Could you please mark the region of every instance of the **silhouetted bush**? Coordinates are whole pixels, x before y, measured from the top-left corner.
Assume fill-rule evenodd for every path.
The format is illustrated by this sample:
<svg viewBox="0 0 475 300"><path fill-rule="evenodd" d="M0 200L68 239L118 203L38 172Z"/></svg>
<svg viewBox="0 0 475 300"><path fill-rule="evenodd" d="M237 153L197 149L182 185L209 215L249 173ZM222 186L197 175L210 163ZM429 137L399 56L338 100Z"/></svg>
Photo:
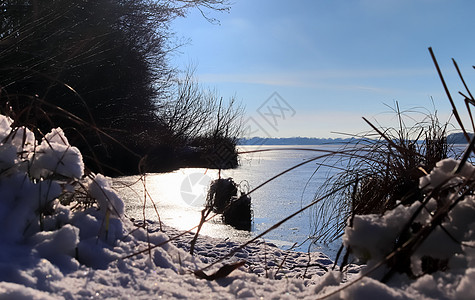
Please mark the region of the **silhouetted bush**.
<svg viewBox="0 0 475 300"><path fill-rule="evenodd" d="M208 193L206 203L206 207L216 213L222 214L223 222L241 230L251 230L252 219L251 198L246 194L239 190L239 186L234 182L232 178L223 179L222 177L211 182Z"/></svg>
<svg viewBox="0 0 475 300"><path fill-rule="evenodd" d="M149 149L168 143L178 152L196 132L185 130L181 136L171 124L205 124L197 119L207 116L192 113L191 107L175 106L181 117L167 114L173 98L173 84L176 74L175 70L168 65L167 55L170 51L170 22L178 16L183 16L190 7L224 10L228 8L226 0L161 1L129 0L120 1L104 0L93 1L75 0L34 0L28 1L12 0L0 2L0 10L3 19L0 25L0 111L35 130L45 132L56 126L62 127L75 145L81 149L87 164L93 171L100 171L110 175L137 173L142 156L155 154ZM218 101L213 101L214 105L206 124L213 124ZM182 94L181 101L189 101L193 95ZM223 120L223 111L218 111L216 118ZM193 107L200 107L202 101Z"/></svg>

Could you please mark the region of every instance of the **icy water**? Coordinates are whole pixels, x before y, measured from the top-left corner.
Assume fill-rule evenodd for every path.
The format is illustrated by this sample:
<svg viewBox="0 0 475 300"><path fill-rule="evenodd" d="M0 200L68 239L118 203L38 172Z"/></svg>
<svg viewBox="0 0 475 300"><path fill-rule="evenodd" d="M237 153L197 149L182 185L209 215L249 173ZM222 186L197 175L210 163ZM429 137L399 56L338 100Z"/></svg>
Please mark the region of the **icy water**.
<svg viewBox="0 0 475 300"><path fill-rule="evenodd" d="M139 181L139 176L120 177L115 180L115 186L126 201L126 212L129 217L140 219L158 220L157 211L162 222L179 229L189 230L198 224L201 216L201 211L205 202L207 190L210 181L218 177L218 170L185 168L170 173L154 174L147 174L144 181ZM317 171L317 163L324 160L317 160L303 165L268 183L251 194L253 214L254 218L251 232L238 230L222 223L219 216L206 223L201 230L201 234L224 239L229 238L241 241L247 240L261 233L273 225L314 200L315 194L327 176L336 171L327 167L320 167ZM317 146L240 146L241 151L276 149L271 151L244 154L240 155L240 167L232 170L224 170L220 173L222 178L232 177L246 191L251 190L283 171L305 161L326 153L317 151L284 150L288 148L301 148L326 151L336 151L340 146L334 145ZM313 207L299 214L264 236L265 240L285 249L289 248L296 243L301 244L311 235L315 212ZM312 245L311 251L322 251L334 258L339 244L326 245ZM296 250L307 251L310 242L300 246ZM327 159L326 164L332 165L332 161ZM144 183L147 188L144 194Z"/></svg>

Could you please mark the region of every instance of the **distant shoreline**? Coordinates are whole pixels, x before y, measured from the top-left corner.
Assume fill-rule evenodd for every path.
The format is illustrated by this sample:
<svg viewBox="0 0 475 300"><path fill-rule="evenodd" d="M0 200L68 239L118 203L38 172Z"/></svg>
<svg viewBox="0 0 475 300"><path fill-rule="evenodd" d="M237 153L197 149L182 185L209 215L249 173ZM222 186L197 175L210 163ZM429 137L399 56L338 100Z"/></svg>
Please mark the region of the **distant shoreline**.
<svg viewBox="0 0 475 300"><path fill-rule="evenodd" d="M238 145L322 145L335 144L354 143L362 139L349 138L345 139L339 138L334 139L330 138L309 138L303 137L281 138L268 138L255 137L251 138L243 138L238 140Z"/></svg>
<svg viewBox="0 0 475 300"><path fill-rule="evenodd" d="M357 138L353 137L349 138L317 138L301 137L279 138L273 138L253 137L251 138L242 138L238 140L237 145L324 145L347 144L357 143L366 140L370 139ZM467 142L463 134L464 133L452 133L447 136L447 142L450 144L467 144ZM473 134L469 133L470 137L472 138Z"/></svg>

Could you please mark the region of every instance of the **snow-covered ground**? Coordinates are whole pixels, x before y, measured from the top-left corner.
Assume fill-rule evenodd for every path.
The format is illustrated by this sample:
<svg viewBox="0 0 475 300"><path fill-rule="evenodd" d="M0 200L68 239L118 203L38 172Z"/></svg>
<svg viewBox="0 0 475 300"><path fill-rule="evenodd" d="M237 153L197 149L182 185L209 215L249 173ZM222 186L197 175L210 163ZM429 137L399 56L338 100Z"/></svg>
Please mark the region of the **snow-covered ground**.
<svg viewBox="0 0 475 300"><path fill-rule="evenodd" d="M475 292L475 199L471 193L475 168L468 164L458 173L452 172L459 162L451 160L441 161L431 174L421 179L421 185L431 196L443 190L443 195L406 206L400 206L382 216L375 215L355 216L352 227L347 228L343 240L366 265L350 265L341 272L337 268L332 271L333 261L322 253L305 253L283 250L261 241L249 244L241 249L236 241L199 236L193 257L188 252L193 235L189 233L182 234L178 230L150 222L132 222L124 217L124 204L111 187L111 180L99 174L85 174L80 151L69 144L61 129L57 128L37 142L32 132L25 128L12 128L12 120L0 115L0 299L149 299L192 298L232 299L236 298L279 299L323 298L336 299L472 299ZM410 222L416 226L409 231L415 238L426 234L412 253L409 261L404 261L412 276L396 273L384 285L380 280L389 267L385 262L398 257L391 252L402 228ZM439 263L428 273L427 261ZM450 213L441 217L441 207ZM231 251L236 253L223 260Z"/></svg>
<svg viewBox="0 0 475 300"><path fill-rule="evenodd" d="M332 265L331 259L320 253L306 254L292 251L286 252L274 246L261 243L251 245L239 251L231 258L203 272L209 275L214 274L222 265L244 260L244 265L224 278L212 281L198 278L192 272L206 267L210 263L239 245L230 241L222 241L207 237L198 239L194 257L176 245L188 247L192 235L186 235L173 243L165 244L148 252L130 258L120 259L131 253L147 247L147 235L144 230L137 230L122 241L116 241L114 246L98 245L90 245L83 259L80 249L78 254L79 264L72 254L67 260L65 255L57 256L56 253L65 252L63 243L74 238L74 233L66 226L61 235L35 246L30 244L2 246L2 254L0 266L0 298L7 299L56 299L60 298L73 299L97 299L112 298L116 299L207 298L217 299L252 298L314 298L319 288L317 284ZM171 228L166 228L164 233L157 231L149 234L148 238L153 245L167 240L169 236L174 236L179 232ZM330 283L336 284L340 279L331 277Z"/></svg>

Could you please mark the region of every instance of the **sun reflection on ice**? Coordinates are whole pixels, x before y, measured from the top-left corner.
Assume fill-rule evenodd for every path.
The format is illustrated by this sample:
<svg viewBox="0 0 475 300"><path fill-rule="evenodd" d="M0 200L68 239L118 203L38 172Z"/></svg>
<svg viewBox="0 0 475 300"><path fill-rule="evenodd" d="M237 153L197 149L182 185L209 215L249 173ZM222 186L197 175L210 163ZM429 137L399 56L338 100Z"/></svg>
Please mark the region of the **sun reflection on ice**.
<svg viewBox="0 0 475 300"><path fill-rule="evenodd" d="M199 168L188 168L186 169L180 169L170 173L147 174L145 179L147 194L145 206L145 218L154 221L159 221L152 202L154 202L160 215L160 218L163 223L181 230L188 230L198 225L201 217L201 211L205 205L208 188L211 181L218 178L218 170L214 170ZM130 176L115 179L115 186L118 190L119 194L124 198L126 208L127 216L139 220L144 218L143 212L144 194L143 182L139 181L129 188L123 188L124 184L129 184L139 179L139 176ZM218 215L216 218L204 224L201 233L207 235L220 238L236 237L236 230L232 229L229 225L224 225ZM247 232L238 233L247 238L251 234Z"/></svg>

